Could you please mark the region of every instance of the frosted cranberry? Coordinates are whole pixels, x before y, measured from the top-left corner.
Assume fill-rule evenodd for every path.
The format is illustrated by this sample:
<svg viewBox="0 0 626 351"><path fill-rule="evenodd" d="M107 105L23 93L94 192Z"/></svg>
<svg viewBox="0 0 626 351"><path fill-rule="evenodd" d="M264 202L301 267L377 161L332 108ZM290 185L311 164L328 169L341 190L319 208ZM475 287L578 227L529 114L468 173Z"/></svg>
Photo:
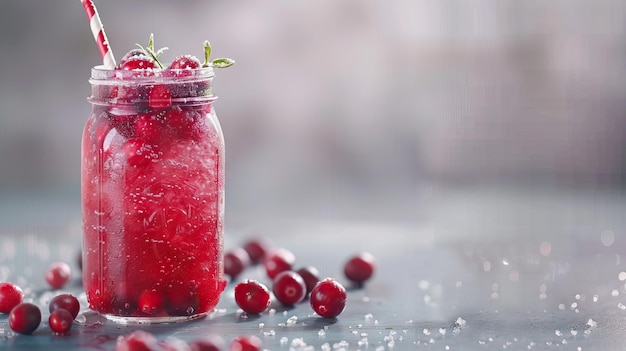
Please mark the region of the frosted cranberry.
<svg viewBox="0 0 626 351"><path fill-rule="evenodd" d="M283 271L274 278L272 291L277 299L279 301L284 305L289 306L294 305L302 301L306 295L306 286L302 277L294 271Z"/></svg>
<svg viewBox="0 0 626 351"><path fill-rule="evenodd" d="M252 335L248 336L240 336L233 339L230 345L230 351L257 351L261 350L262 345L262 341L259 337Z"/></svg>
<svg viewBox="0 0 626 351"><path fill-rule="evenodd" d="M58 309L53 311L50 315L48 319L48 323L52 331L58 334L67 334L71 329L74 318L70 312L64 309Z"/></svg>
<svg viewBox="0 0 626 351"><path fill-rule="evenodd" d="M363 252L349 259L346 263L344 267L344 273L347 278L352 281L356 283L360 284L370 279L374 272L375 268L375 260L374 256L367 252Z"/></svg>
<svg viewBox="0 0 626 351"><path fill-rule="evenodd" d="M21 288L11 283L7 282L2 282L4 283L0 283L0 313L9 313L12 309L23 301L24 294Z"/></svg>
<svg viewBox="0 0 626 351"><path fill-rule="evenodd" d="M223 338L216 334L213 334L194 340L189 343L190 351L216 351L225 350L226 344Z"/></svg>
<svg viewBox="0 0 626 351"><path fill-rule="evenodd" d="M310 266L305 266L296 271L303 279L305 283L307 290L307 295L311 292L313 288L320 280L319 276L319 272L316 267Z"/></svg>
<svg viewBox="0 0 626 351"><path fill-rule="evenodd" d="M248 253L242 248L237 247L232 250L228 252L224 255L224 273L230 276L233 280L246 268L250 265L250 259Z"/></svg>
<svg viewBox="0 0 626 351"><path fill-rule="evenodd" d="M270 246L268 242L259 238L255 238L257 239L252 239L244 243L243 249L247 251L252 263L255 264L262 262L264 257Z"/></svg>
<svg viewBox="0 0 626 351"><path fill-rule="evenodd" d="M120 69L125 70L135 70L154 69L156 68L156 64L154 60L147 56L133 56L121 63Z"/></svg>
<svg viewBox="0 0 626 351"><path fill-rule="evenodd" d="M148 314L156 314L160 312L163 308L163 298L161 294L155 290L144 290L138 299L139 308L143 313Z"/></svg>
<svg viewBox="0 0 626 351"><path fill-rule="evenodd" d="M129 334L119 337L116 342L115 351L153 351L162 350L158 343L158 341L154 335L148 332L141 330L137 330Z"/></svg>
<svg viewBox="0 0 626 351"><path fill-rule="evenodd" d="M269 306L271 302L269 289L266 286L259 282L254 280L247 280L236 285L234 290L235 300L238 306L244 311L251 314L259 314L265 311Z"/></svg>
<svg viewBox="0 0 626 351"><path fill-rule="evenodd" d="M341 314L345 308L346 305L347 295L345 288L332 278L326 278L316 284L311 293L310 300L311 308L319 315L326 318L334 318Z"/></svg>
<svg viewBox="0 0 626 351"><path fill-rule="evenodd" d="M126 53L120 60L116 68L117 69L121 69L121 68L129 59L133 57L142 56L146 57L146 55L144 51L140 49L136 48L138 49L133 49Z"/></svg>
<svg viewBox="0 0 626 351"><path fill-rule="evenodd" d="M156 84L150 91L148 95L148 106L153 109L164 109L171 106L172 102L171 100L172 96L169 89L167 85L161 84Z"/></svg>
<svg viewBox="0 0 626 351"><path fill-rule="evenodd" d="M42 318L40 309L35 305L31 303L20 303L12 309L9 315L9 324L12 330L21 334L30 334L37 329L41 322L41 318Z"/></svg>
<svg viewBox="0 0 626 351"><path fill-rule="evenodd" d="M279 248L271 251L265 255L264 262L264 266L267 274L270 279L274 279L277 275L279 273L284 271L291 270L295 261L295 255L290 251L283 248Z"/></svg>
<svg viewBox="0 0 626 351"><path fill-rule="evenodd" d="M71 268L67 263L63 262L57 262L50 265L46 271L45 276L46 281L52 288L56 289L60 289L64 287L71 278Z"/></svg>
<svg viewBox="0 0 626 351"><path fill-rule="evenodd" d="M49 312L54 312L55 310L62 309L66 310L71 313L73 320L77 316L80 310L80 304L77 298L70 294L61 294L56 296L50 301L49 306Z"/></svg>
<svg viewBox="0 0 626 351"><path fill-rule="evenodd" d="M196 57L189 55L182 55L175 58L170 65L168 69L183 70L188 70L197 69L201 67L200 61Z"/></svg>
<svg viewBox="0 0 626 351"><path fill-rule="evenodd" d="M159 351L188 351L191 349L190 348L186 341L183 340L175 337L170 336L161 342L159 342L160 347Z"/></svg>

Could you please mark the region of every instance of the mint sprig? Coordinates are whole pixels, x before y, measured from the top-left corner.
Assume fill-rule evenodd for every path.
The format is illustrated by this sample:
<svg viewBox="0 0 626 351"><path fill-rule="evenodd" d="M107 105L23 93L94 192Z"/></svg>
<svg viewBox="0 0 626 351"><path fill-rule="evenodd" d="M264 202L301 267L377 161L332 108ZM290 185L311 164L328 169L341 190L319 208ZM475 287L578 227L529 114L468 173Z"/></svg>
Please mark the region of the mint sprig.
<svg viewBox="0 0 626 351"><path fill-rule="evenodd" d="M145 48L139 44L135 45L146 54L146 55L151 57L162 70L164 68L163 64L159 61L159 56L169 49L168 47L164 47L159 49L156 51L154 49L154 35L155 34L151 33L149 39L148 44Z"/></svg>
<svg viewBox="0 0 626 351"><path fill-rule="evenodd" d="M235 60L228 58L218 58L210 61L211 50L211 46L209 41L204 41L204 57L205 59L202 67L226 68L233 65L235 62Z"/></svg>

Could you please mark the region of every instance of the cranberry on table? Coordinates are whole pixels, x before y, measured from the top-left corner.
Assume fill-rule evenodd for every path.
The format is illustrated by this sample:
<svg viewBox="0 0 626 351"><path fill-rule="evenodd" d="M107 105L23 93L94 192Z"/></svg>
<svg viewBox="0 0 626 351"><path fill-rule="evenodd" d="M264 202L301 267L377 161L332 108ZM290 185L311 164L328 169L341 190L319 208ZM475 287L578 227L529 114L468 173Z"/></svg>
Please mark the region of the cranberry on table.
<svg viewBox="0 0 626 351"><path fill-rule="evenodd" d="M129 334L122 336L117 339L115 350L118 351L135 351L139 350L143 351L160 350L161 349L155 336L151 333L146 331L141 330L137 330Z"/></svg>
<svg viewBox="0 0 626 351"><path fill-rule="evenodd" d="M9 313L12 309L23 301L24 294L21 288L18 286L8 282L0 283L0 313Z"/></svg>
<svg viewBox="0 0 626 351"><path fill-rule="evenodd" d="M304 279L307 290L307 295L311 292L313 288L320 280L319 276L319 272L316 267L312 266L305 266L296 271Z"/></svg>
<svg viewBox="0 0 626 351"><path fill-rule="evenodd" d="M54 332L58 334L67 334L71 329L74 318L70 312L64 309L57 309L52 312L49 317L48 322L50 329Z"/></svg>
<svg viewBox="0 0 626 351"><path fill-rule="evenodd" d="M60 289L64 287L71 278L71 268L67 263L63 262L55 262L48 267L45 274L45 278L47 282L52 288L56 289Z"/></svg>
<svg viewBox="0 0 626 351"><path fill-rule="evenodd" d="M271 251L265 255L264 260L264 265L267 275L270 279L274 279L280 272L291 270L295 262L295 255L290 251L286 249L282 248L278 248Z"/></svg>
<svg viewBox="0 0 626 351"><path fill-rule="evenodd" d="M56 296L50 301L49 306L49 312L54 312L55 310L62 309L67 310L72 315L72 319L76 318L80 310L80 304L77 298L70 294L61 294Z"/></svg>
<svg viewBox="0 0 626 351"><path fill-rule="evenodd" d="M21 334L30 334L38 328L41 322L42 317L40 309L35 305L31 303L20 303L12 309L9 315L9 324L12 330Z"/></svg>
<svg viewBox="0 0 626 351"><path fill-rule="evenodd" d="M247 280L236 285L234 290L235 300L238 306L244 311L251 314L259 314L265 311L269 306L271 302L269 289L266 286L259 282L254 280Z"/></svg>
<svg viewBox="0 0 626 351"><path fill-rule="evenodd" d="M373 255L367 252L364 252L350 258L346 263L344 267L344 273L347 278L353 282L360 284L370 279L374 272L376 263Z"/></svg>
<svg viewBox="0 0 626 351"><path fill-rule="evenodd" d="M248 336L240 336L233 339L230 345L230 351L257 351L261 350L262 346L262 341L259 337L252 335Z"/></svg>
<svg viewBox="0 0 626 351"><path fill-rule="evenodd" d="M243 248L247 252L250 257L252 264L257 264L263 261L264 257L269 250L270 246L266 240L259 238L255 238L249 240L244 243Z"/></svg>
<svg viewBox="0 0 626 351"><path fill-rule="evenodd" d="M237 247L228 252L224 256L224 273L228 275L233 279L234 279L246 268L250 265L250 258L247 252L242 248Z"/></svg>
<svg viewBox="0 0 626 351"><path fill-rule="evenodd" d="M189 343L190 351L218 351L225 350L226 344L223 338L215 334L210 335L206 336L199 339L195 339Z"/></svg>
<svg viewBox="0 0 626 351"><path fill-rule="evenodd" d="M311 308L319 315L326 318L334 318L341 314L345 308L347 297L346 289L340 284L332 278L326 278L315 285L311 293L310 300Z"/></svg>
<svg viewBox="0 0 626 351"><path fill-rule="evenodd" d="M302 277L297 273L293 271L283 271L274 278L272 291L277 299L279 301L284 305L289 306L294 305L302 301L306 295L306 286Z"/></svg>

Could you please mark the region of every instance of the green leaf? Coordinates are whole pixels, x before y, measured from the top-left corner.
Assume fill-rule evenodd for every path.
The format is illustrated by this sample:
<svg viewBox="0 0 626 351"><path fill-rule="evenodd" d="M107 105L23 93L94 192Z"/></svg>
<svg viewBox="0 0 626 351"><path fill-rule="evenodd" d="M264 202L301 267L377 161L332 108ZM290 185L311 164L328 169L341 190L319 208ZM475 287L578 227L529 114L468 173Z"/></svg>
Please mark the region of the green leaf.
<svg viewBox="0 0 626 351"><path fill-rule="evenodd" d="M204 50L204 60L203 67L207 67L210 65L209 60L211 52L211 46L208 40L205 40L203 44Z"/></svg>
<svg viewBox="0 0 626 351"><path fill-rule="evenodd" d="M218 58L211 61L210 66L218 68L225 68L231 66L235 63L235 60L228 58Z"/></svg>

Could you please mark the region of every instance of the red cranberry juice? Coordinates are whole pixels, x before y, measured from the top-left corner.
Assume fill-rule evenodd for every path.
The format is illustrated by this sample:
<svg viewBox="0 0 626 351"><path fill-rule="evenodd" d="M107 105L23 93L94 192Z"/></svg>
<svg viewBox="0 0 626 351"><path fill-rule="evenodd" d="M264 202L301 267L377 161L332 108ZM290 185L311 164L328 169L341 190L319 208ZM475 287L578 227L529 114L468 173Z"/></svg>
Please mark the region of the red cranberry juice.
<svg viewBox="0 0 626 351"><path fill-rule="evenodd" d="M178 83L176 77L122 77L128 80L139 80L137 84L126 82L105 72L92 72L92 97L93 111L84 129L82 147L83 282L91 308L106 315L134 317L190 317L208 312L216 306L225 284L223 277L222 246L224 195L224 146L222 132L212 106L215 96L205 94L211 79L204 78L194 83ZM139 299L148 290L152 299L140 306Z"/></svg>

